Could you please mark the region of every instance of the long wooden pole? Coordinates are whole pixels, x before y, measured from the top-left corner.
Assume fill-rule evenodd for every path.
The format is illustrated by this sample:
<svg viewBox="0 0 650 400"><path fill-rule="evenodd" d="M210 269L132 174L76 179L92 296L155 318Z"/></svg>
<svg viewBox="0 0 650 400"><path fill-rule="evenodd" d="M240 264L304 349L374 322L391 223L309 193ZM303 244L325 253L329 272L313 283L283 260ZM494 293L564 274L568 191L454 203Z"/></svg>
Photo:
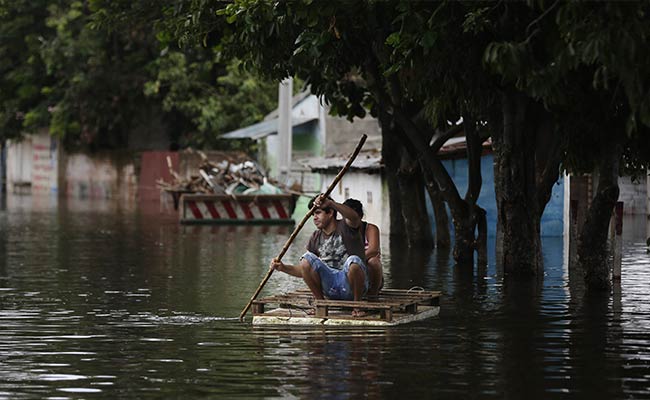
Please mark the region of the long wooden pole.
<svg viewBox="0 0 650 400"><path fill-rule="evenodd" d="M364 133L356 148L345 165L340 171L331 183L324 194L325 198L329 195L350 167L352 163L356 158L368 137ZM305 224L314 213L318 207L313 206L298 224L278 255L276 259L281 260L287 251L299 232ZM240 314L240 321L243 321L244 317L250 308L253 302L257 297L273 273L273 269L269 268L269 269L264 278L247 304Z"/></svg>

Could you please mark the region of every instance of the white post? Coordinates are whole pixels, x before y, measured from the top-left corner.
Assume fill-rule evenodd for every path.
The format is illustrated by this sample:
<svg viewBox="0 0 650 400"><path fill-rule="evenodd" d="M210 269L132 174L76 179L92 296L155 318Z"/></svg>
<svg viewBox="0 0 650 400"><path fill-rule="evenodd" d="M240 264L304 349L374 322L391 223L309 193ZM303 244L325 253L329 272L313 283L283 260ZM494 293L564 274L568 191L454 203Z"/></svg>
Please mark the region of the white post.
<svg viewBox="0 0 650 400"><path fill-rule="evenodd" d="M646 211L647 215L646 224L646 231L647 245L650 246L650 168L647 172L646 194Z"/></svg>
<svg viewBox="0 0 650 400"><path fill-rule="evenodd" d="M571 261L572 261L570 256L572 247L571 238L572 240L572 231L571 233L572 223L570 209L571 200L570 197L570 193L571 179L569 174L565 173L563 177L563 249L564 247L563 257L564 265L569 266Z"/></svg>
<svg viewBox="0 0 650 400"><path fill-rule="evenodd" d="M620 201L616 203L614 215L615 215L614 234L613 240L614 248L613 271L613 280L621 280L622 252L622 235L623 213L623 209L624 203Z"/></svg>
<svg viewBox="0 0 650 400"><path fill-rule="evenodd" d="M291 169L292 155L292 124L291 117L292 109L291 104L293 87L292 78L287 78L279 84L279 97L278 101L279 105L278 110L279 115L278 120L278 129L279 145L278 164L279 180L287 184L288 182Z"/></svg>

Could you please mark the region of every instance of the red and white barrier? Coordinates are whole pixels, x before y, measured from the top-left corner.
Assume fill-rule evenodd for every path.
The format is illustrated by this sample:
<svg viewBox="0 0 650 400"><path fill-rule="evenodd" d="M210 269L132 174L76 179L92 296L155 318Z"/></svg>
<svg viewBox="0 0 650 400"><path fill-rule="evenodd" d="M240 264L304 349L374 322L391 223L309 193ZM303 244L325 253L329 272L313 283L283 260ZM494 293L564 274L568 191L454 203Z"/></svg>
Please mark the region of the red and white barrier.
<svg viewBox="0 0 650 400"><path fill-rule="evenodd" d="M295 206L295 198L291 195L240 195L236 196L193 194L183 194L180 200L180 223L212 223L216 224L225 223L249 224L280 223L295 223L291 217Z"/></svg>

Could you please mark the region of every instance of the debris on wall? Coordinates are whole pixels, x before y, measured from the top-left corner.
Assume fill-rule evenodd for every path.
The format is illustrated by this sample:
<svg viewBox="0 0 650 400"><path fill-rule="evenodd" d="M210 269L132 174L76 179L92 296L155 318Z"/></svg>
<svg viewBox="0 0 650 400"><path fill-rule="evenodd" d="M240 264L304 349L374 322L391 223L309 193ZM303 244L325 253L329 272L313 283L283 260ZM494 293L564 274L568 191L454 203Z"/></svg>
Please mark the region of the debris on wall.
<svg viewBox="0 0 650 400"><path fill-rule="evenodd" d="M287 187L278 182L267 177L265 172L258 163L250 159L242 162L234 162L227 160L216 162L209 160L205 153L198 151L202 160L197 171L188 178L184 178L174 170L169 156L167 160L169 170L172 177L172 183L160 179L156 183L161 190L174 194L183 193L198 193L235 195L282 194L287 193L300 194L301 190L299 186Z"/></svg>

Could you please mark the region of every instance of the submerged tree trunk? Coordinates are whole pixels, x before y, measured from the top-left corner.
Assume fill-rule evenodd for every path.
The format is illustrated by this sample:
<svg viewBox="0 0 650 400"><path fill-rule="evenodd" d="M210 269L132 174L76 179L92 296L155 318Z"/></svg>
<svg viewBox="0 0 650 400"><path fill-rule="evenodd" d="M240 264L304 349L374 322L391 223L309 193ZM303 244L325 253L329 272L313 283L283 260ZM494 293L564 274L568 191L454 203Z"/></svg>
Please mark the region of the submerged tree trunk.
<svg viewBox="0 0 650 400"><path fill-rule="evenodd" d="M608 290L610 286L609 273L610 269L607 234L613 208L618 200L619 192L618 179L622 149L620 144L609 145L601 150L602 154L598 169L599 174L597 192L588 210L585 222L581 230L577 251L579 265L585 273L585 283L588 291L597 291Z"/></svg>
<svg viewBox="0 0 650 400"><path fill-rule="evenodd" d="M473 266L474 260L474 225L469 217L469 213L466 210L461 212L460 216L457 215L453 220L454 228L454 239L453 256L457 264L463 266Z"/></svg>
<svg viewBox="0 0 650 400"><path fill-rule="evenodd" d="M433 209L435 221L435 233L436 231L435 240L436 246L441 252L449 249L451 245L451 239L447 211L445 203L435 182L425 182L425 184Z"/></svg>
<svg viewBox="0 0 650 400"><path fill-rule="evenodd" d="M488 230L487 223L487 216L485 210L481 208L477 216L477 240L478 244L477 249L477 262L480 266L484 266L488 264L487 241L488 236L487 231Z"/></svg>
<svg viewBox="0 0 650 400"><path fill-rule="evenodd" d="M422 218L427 215L424 194L424 185L421 172L417 163L412 160L404 145L399 139L399 133L388 115L384 115L379 118L382 125L382 155L384 162L384 172L388 185L390 209L390 234L391 240L404 242L408 247L419 246L433 246L432 231L428 218Z"/></svg>
<svg viewBox="0 0 650 400"><path fill-rule="evenodd" d="M389 118L385 116L380 115L380 120L382 132L382 157L384 165L383 173L388 187L389 209L389 215L390 223L389 236L397 241L406 242L406 228L404 219L402 217L402 207L399 182L399 170L401 163L401 151L393 151L400 146L395 134L392 132L393 128Z"/></svg>
<svg viewBox="0 0 650 400"><path fill-rule="evenodd" d="M418 163L411 161L406 155L402 159L403 163L400 169L399 188L399 192L401 197L402 211L402 215L407 229L406 232L407 241L410 247L433 247L433 237L425 202L424 183L421 170Z"/></svg>
<svg viewBox="0 0 650 400"><path fill-rule="evenodd" d="M533 122L531 106L523 95L504 94L502 97L503 127L500 132L494 132L493 139L495 188L499 221L503 237L501 247L503 267L506 273L521 275L535 275L541 267L540 212L537 195L535 163L535 126L530 123Z"/></svg>
<svg viewBox="0 0 650 400"><path fill-rule="evenodd" d="M486 212L477 203L480 193L482 185L482 173L481 168L482 146L484 139L481 138L477 129L476 121L470 116L464 114L466 142L466 149L468 164L468 186L465 198L469 213L468 218L468 224L471 231L473 249L477 251L478 255L478 260L480 264L487 263L487 229Z"/></svg>

